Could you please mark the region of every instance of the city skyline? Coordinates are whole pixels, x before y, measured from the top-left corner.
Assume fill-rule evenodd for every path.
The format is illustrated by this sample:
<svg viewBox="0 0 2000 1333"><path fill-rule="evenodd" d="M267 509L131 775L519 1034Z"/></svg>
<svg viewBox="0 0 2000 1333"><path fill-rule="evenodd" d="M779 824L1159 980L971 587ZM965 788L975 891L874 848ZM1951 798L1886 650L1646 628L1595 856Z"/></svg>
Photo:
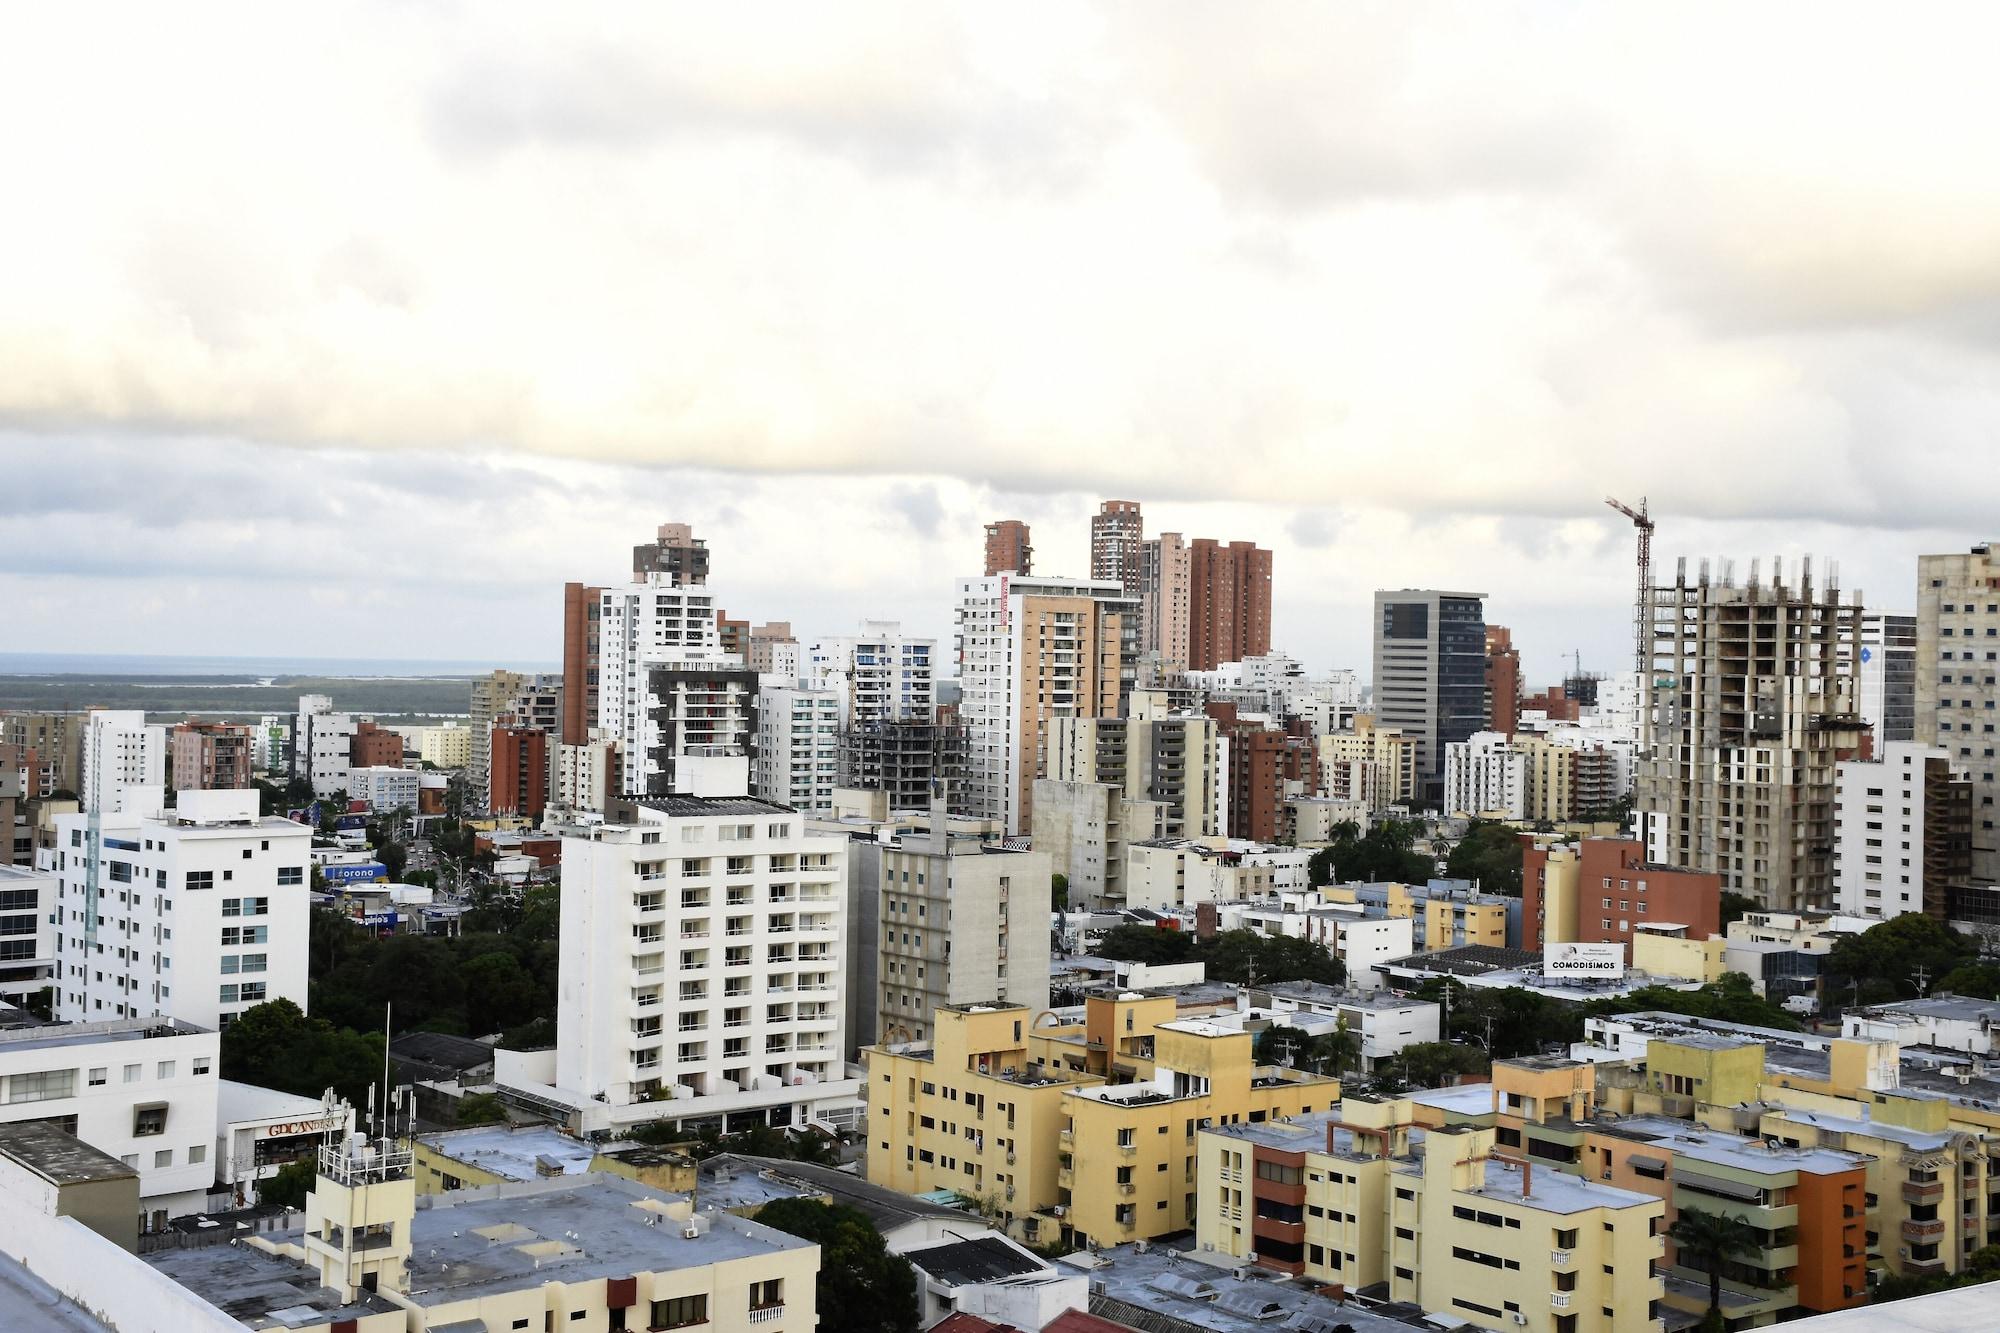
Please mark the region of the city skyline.
<svg viewBox="0 0 2000 1333"><path fill-rule="evenodd" d="M1978 494L1939 479L1978 474L1993 432L1994 182L1975 170L1993 98L1978 66L1983 9L1883 26L1861 8L1723 15L1561 8L1272 13L1260 22L1109 6L1043 11L1036 23L950 10L628 16L618 35L384 6L329 20L253 10L203 17L128 11L128 44L87 64L59 57L93 44L73 13L22 16L0 97L15 124L65 108L59 128L16 145L21 192L49 203L1 218L0 585L20 641L65 651L249 652L351 643L350 655L542 661L553 639L549 586L620 558L606 535L683 519L733 553L732 610L832 633L867 615L944 636L952 578L978 573L983 523L1028 519L1043 571L1085 574L1088 514L1106 497L1142 500L1150 528L1257 541L1275 553L1274 645L1318 666L1362 663L1375 588L1479 587L1541 682L1575 649L1600 670L1618 663L1630 538L1601 497L1651 498L1661 556L1834 557L1874 607L1911 610L1915 556L1988 538Z"/></svg>

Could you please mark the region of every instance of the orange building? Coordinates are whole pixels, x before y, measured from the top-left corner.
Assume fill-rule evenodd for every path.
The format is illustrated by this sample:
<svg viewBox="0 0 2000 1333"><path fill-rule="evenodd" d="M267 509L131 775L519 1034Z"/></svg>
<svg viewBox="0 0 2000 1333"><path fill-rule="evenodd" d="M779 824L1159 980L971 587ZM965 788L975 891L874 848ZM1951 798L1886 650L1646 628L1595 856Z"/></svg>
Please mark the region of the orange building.
<svg viewBox="0 0 2000 1333"><path fill-rule="evenodd" d="M383 767L400 768L403 762L404 742L401 733L385 729L370 721L359 721L355 733L350 742L350 764L354 767Z"/></svg>
<svg viewBox="0 0 2000 1333"><path fill-rule="evenodd" d="M1520 657L1511 640L1511 631L1507 627L1489 624L1485 628L1485 661L1484 678L1488 709L1488 729L1511 737L1518 728L1521 701Z"/></svg>
<svg viewBox="0 0 2000 1333"><path fill-rule="evenodd" d="M547 803L548 768L547 733L532 728L503 726L493 728L489 775L490 809L493 814L539 818Z"/></svg>

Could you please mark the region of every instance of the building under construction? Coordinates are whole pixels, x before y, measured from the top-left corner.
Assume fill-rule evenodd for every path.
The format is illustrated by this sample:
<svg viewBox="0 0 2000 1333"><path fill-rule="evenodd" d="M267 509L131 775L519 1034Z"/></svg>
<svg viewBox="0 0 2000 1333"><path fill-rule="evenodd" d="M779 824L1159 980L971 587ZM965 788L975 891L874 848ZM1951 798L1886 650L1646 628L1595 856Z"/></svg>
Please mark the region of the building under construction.
<svg viewBox="0 0 2000 1333"><path fill-rule="evenodd" d="M1672 585L1650 588L1650 707L1642 710L1643 752L1638 764L1637 803L1650 858L1667 864L1720 875L1723 887L1779 911L1829 907L1833 900L1836 763L1859 755L1866 732L1858 711L1856 674L1861 616L1859 597L1843 606L1836 573L1816 587L1809 557L1789 584L1775 559L1768 583L1752 561L1747 582L1738 585L1728 561L1712 579L1707 560L1691 583L1683 558Z"/></svg>

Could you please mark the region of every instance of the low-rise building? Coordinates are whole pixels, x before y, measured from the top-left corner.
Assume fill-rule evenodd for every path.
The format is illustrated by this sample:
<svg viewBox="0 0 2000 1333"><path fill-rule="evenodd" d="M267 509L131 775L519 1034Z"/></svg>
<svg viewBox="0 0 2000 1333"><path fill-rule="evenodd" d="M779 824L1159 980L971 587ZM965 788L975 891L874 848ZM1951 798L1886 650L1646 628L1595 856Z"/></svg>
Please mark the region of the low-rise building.
<svg viewBox="0 0 2000 1333"><path fill-rule="evenodd" d="M1339 1081L1255 1064L1251 1032L1178 1016L1173 996L1113 991L1087 997L1083 1023L1037 1027L1037 1012L1021 1005L977 1004L940 1008L932 1042L875 1045L864 1050L870 1090L868 1171L870 1182L911 1193L948 1189L989 1206L1008 1228L1032 1245L1058 1239L1110 1244L1184 1230L1194 1221L1196 1131L1203 1123L1294 1115L1338 1100Z"/></svg>
<svg viewBox="0 0 2000 1333"><path fill-rule="evenodd" d="M215 1173L216 1189L230 1193L230 1206L241 1207L255 1203L258 1183L276 1176L283 1167L314 1154L325 1135L341 1127L343 1110L329 1110L320 1100L223 1078L217 1082Z"/></svg>
<svg viewBox="0 0 2000 1333"><path fill-rule="evenodd" d="M1407 1045L1440 1040L1441 1007L1438 1003L1375 989L1344 989L1308 982L1274 983L1249 993L1250 1002L1268 1007L1284 1024L1299 1025L1299 1016L1312 1015L1335 1022L1357 1038L1361 1071L1371 1072L1393 1060Z"/></svg>
<svg viewBox="0 0 2000 1333"><path fill-rule="evenodd" d="M1160 908L1273 897L1280 892L1305 888L1310 851L1304 849L1231 838L1152 838L1130 843L1125 869L1123 905L1127 908Z"/></svg>

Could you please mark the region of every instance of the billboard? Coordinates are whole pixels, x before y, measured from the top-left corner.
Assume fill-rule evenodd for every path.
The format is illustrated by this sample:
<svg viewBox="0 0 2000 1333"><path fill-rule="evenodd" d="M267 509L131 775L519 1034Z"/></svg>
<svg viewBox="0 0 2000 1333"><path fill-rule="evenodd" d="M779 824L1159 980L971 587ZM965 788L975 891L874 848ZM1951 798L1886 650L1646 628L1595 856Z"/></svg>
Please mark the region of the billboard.
<svg viewBox="0 0 2000 1333"><path fill-rule="evenodd" d="M364 830L367 826L367 815L354 813L338 815L335 822L338 829L343 830Z"/></svg>
<svg viewBox="0 0 2000 1333"><path fill-rule="evenodd" d="M371 883L386 879L386 867L378 862L369 861L355 863L331 864L321 867L321 873L326 884L330 886L341 886L358 883Z"/></svg>
<svg viewBox="0 0 2000 1333"><path fill-rule="evenodd" d="M1545 979L1580 978L1621 978L1625 971L1623 945L1616 943L1563 942L1547 944L1543 956L1543 974Z"/></svg>

